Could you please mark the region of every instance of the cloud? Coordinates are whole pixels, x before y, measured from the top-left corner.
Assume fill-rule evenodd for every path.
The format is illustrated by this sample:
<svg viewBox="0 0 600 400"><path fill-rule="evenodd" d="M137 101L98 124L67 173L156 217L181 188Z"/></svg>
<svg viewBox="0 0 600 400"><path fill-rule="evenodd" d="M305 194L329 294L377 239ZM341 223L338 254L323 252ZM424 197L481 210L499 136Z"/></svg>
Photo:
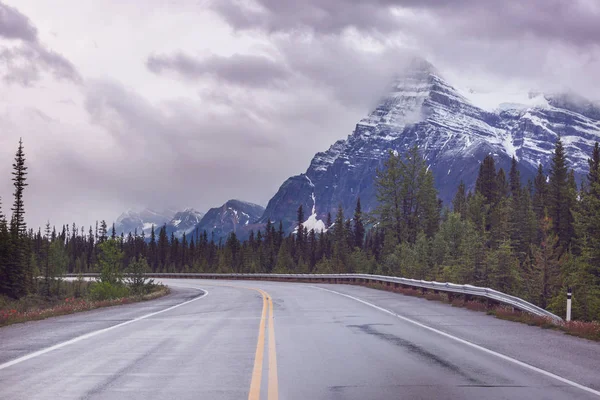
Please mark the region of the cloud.
<svg viewBox="0 0 600 400"><path fill-rule="evenodd" d="M281 62L277 62L263 56L235 54L229 57L213 55L203 59L198 59L180 52L170 56L160 55L153 55L148 58L146 64L149 70L157 74L165 72L173 72L186 79L193 80L201 78L214 78L227 83L252 87L266 87L275 85L289 75L289 71Z"/></svg>
<svg viewBox="0 0 600 400"><path fill-rule="evenodd" d="M56 78L62 80L69 80L75 82L81 82L81 77L71 62L61 55L45 48L37 43L29 43L9 48L0 49L0 59L4 62L7 67L4 73L3 80L9 83L16 83L25 86L29 86L40 79L40 72L45 71L49 72Z"/></svg>
<svg viewBox="0 0 600 400"><path fill-rule="evenodd" d="M269 32L290 31L307 28L324 34L335 34L350 26L363 30L391 31L397 28L395 18L389 11L389 7L395 3L390 0L373 0L366 2L358 2L351 0L313 0L298 2L291 0L259 0L254 3L244 2L236 0L215 1L212 6L228 23L238 29L262 29Z"/></svg>
<svg viewBox="0 0 600 400"><path fill-rule="evenodd" d="M371 41L384 50L372 58L373 67L365 64L365 72L389 70L389 65L396 57L391 52L405 49L418 52L433 62L442 72L457 79L453 83L471 85L475 79L493 89L504 88L507 84L547 91L571 90L598 99L600 55L600 2L593 0L506 0L378 0L360 3L353 0L310 0L300 3L289 0L257 0L253 2L230 0L223 0L212 4L213 10L235 29L262 32L285 55L284 60L293 72L299 67L316 79L321 79L325 73L332 77L324 83L348 98L359 93L348 89L357 85L354 80L337 78L360 66L363 59L374 53L353 47L354 56L344 48L348 36L353 34L363 41ZM312 43L310 47L305 46L306 38ZM338 68L339 74L332 74L334 67ZM324 48L329 48L328 52L318 53Z"/></svg>
<svg viewBox="0 0 600 400"><path fill-rule="evenodd" d="M504 38L517 38L528 33L543 38L568 42L576 46L597 44L600 40L600 4L594 0L509 0L505 1L487 0L376 0L361 3L354 0L309 0L302 2L290 0L257 0L253 2L234 0L220 0L211 6L230 24L237 29L260 29L270 32L283 31L287 32L304 29L323 34L338 34L350 27L360 30L384 33L401 30L406 16L415 21L430 18L437 20L443 29L449 26L455 31L465 35L482 34L493 39Z"/></svg>
<svg viewBox="0 0 600 400"><path fill-rule="evenodd" d="M14 8L4 4L5 3L0 2L0 37L11 39L19 39L30 42L37 42L37 29L33 25L27 16L24 15Z"/></svg>
<svg viewBox="0 0 600 400"><path fill-rule="evenodd" d="M22 42L11 46L0 43L0 59L6 67L3 71L0 67L0 74L5 82L29 86L40 79L40 71L50 72L55 78L69 80L77 83L81 83L81 77L73 64L62 55L43 46L39 41L36 28L27 17L14 8L0 2L0 37L9 40L18 40Z"/></svg>

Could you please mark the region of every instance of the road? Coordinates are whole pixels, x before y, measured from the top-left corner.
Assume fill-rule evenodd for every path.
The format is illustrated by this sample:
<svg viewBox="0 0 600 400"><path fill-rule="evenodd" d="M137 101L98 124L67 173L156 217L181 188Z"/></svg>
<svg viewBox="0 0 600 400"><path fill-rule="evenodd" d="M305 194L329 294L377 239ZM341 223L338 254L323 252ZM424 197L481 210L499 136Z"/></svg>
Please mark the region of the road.
<svg viewBox="0 0 600 400"><path fill-rule="evenodd" d="M174 290L171 295L154 301L114 307L0 328L0 399L331 399L600 399L600 344L567 336L562 333L496 319L484 314L422 299L356 286L240 281L164 280Z"/></svg>

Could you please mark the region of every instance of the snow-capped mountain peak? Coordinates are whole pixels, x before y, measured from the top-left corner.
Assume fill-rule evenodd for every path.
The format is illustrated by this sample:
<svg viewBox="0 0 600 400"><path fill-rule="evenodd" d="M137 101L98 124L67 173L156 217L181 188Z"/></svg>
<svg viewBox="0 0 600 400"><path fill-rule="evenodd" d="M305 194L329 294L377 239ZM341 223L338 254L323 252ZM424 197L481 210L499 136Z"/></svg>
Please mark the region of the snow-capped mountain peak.
<svg viewBox="0 0 600 400"><path fill-rule="evenodd" d="M445 204L449 203L460 180L468 184L474 184L480 161L488 154L493 154L501 167L508 168L513 155L521 162L522 176L526 178L532 175L539 164L548 167L556 138L561 137L568 155L571 166L579 176L587 172L587 160L594 142L600 140L600 107L577 96L561 94L525 93L508 97L502 102L498 93L488 93L485 101L480 93L455 88L429 63L415 61L404 74L399 74L373 111L358 122L354 131L347 139L335 142L327 151L315 154L306 173L288 179L269 203L261 221L283 219L289 231L294 229L297 206L302 204L305 210L314 210L311 221L322 221L329 212L334 213L339 203L347 211L352 210L359 195L365 211L372 209L376 203L373 181L375 173L390 150L403 154L413 146L417 146L433 172L441 197ZM491 104L494 99L495 107L484 108L481 104Z"/></svg>

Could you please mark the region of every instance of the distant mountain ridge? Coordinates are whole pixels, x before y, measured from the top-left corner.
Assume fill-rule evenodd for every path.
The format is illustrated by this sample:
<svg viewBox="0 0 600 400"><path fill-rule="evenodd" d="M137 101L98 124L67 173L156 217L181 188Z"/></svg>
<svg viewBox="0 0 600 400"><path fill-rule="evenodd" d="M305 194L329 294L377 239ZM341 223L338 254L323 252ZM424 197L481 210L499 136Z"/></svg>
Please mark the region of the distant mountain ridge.
<svg viewBox="0 0 600 400"><path fill-rule="evenodd" d="M121 214L115 223L116 234L125 234L137 232L141 235L143 231L148 240L153 226L157 236L160 229L165 225L167 234L180 238L184 235L192 235L206 231L208 235L216 240L226 238L230 233L235 232L243 239L247 238L251 229L257 230L261 227L254 224L261 217L265 207L236 199L228 201L219 207L212 208L205 214L192 208L177 212L169 210L159 212L151 209L145 209L139 212L131 210Z"/></svg>
<svg viewBox="0 0 600 400"><path fill-rule="evenodd" d="M196 227L199 232L205 231L216 239L226 238L230 233L234 232L242 239L246 239L251 229L256 231L259 227L255 225L256 221L261 217L265 209L259 205L235 199L228 201L219 207L211 208L204 216Z"/></svg>
<svg viewBox="0 0 600 400"><path fill-rule="evenodd" d="M184 233L188 234L195 229L195 227L200 221L204 214L192 208L188 208L182 211L177 211L170 209L159 211L149 209L145 209L139 212L130 210L120 215L115 224L115 229L118 234L124 233L125 234L136 232L141 235L143 233L149 238L153 225L156 232L157 230L166 225L168 235L172 233L177 237L182 237Z"/></svg>

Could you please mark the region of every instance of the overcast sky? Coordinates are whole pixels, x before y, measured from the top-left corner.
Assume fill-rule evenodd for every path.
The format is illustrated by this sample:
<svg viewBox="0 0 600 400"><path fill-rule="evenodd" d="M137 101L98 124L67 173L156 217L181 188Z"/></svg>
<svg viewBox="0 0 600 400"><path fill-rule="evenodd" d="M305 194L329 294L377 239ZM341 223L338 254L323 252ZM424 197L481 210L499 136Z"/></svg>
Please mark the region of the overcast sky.
<svg viewBox="0 0 600 400"><path fill-rule="evenodd" d="M596 101L600 96L600 3L596 0L316 0L170 0L0 0L0 194L5 214L12 203L11 164L19 137L23 138L30 172L25 200L27 223L36 228L47 220L56 225L73 222L89 225L98 218L112 221L127 208L193 207L203 212L233 197L265 205L287 177L305 171L313 155L351 133L357 121L370 111L402 61L417 54L427 58L455 86L505 95L528 90L573 90Z"/></svg>

